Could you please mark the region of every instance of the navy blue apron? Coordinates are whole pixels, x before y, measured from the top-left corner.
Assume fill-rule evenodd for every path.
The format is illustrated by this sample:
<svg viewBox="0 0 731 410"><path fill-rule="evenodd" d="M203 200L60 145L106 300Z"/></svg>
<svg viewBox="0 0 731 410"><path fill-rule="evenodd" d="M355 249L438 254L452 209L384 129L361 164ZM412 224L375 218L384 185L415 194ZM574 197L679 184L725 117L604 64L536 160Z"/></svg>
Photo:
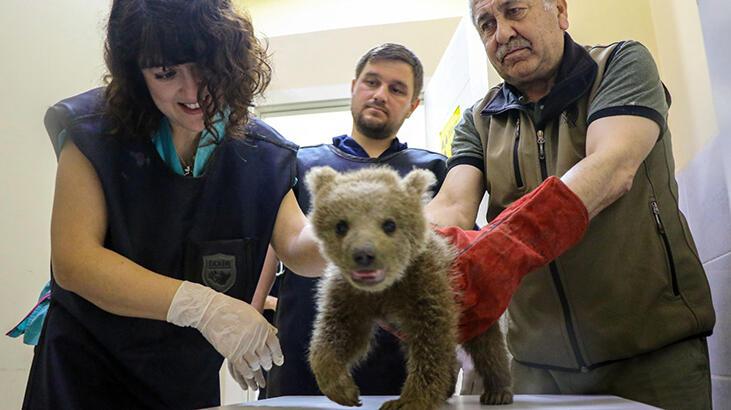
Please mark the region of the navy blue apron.
<svg viewBox="0 0 731 410"><path fill-rule="evenodd" d="M50 109L45 119L53 142L62 128L93 165L103 187L108 217L108 229L105 240L106 247L155 272L171 277L201 283L223 293L249 302L254 293L281 200L295 182L296 147L259 120L251 119L244 139L224 138L210 158L203 177L194 178L177 175L164 163L149 140L129 141L109 137L102 107L102 91L97 89L60 102ZM52 277L52 298L47 317L34 357L23 407L28 409L195 408L215 406L220 403L219 372L223 359L196 329L179 327L162 321L123 317L103 311L81 297L58 286Z"/></svg>
<svg viewBox="0 0 731 410"><path fill-rule="evenodd" d="M322 395L306 359L316 312L315 297L318 279L302 277L287 269L281 278L275 322L285 359L284 366L273 367L268 376L267 397L277 397L287 395ZM390 166L403 176L414 168L427 169L434 173L438 181L434 191L438 191L446 175L446 158L439 154L419 149L403 149L396 151L386 152L378 158L368 158L364 152L354 155L360 151L352 149L353 140L348 140L345 147L349 152L329 144L300 148L297 160L297 171L299 183L295 189L298 202L303 211L309 212L310 194L302 182L307 172L313 167L327 165L339 171L347 171L373 166ZM398 395L406 378L405 359L399 340L388 332L378 329L367 360L354 369L354 377L362 395Z"/></svg>

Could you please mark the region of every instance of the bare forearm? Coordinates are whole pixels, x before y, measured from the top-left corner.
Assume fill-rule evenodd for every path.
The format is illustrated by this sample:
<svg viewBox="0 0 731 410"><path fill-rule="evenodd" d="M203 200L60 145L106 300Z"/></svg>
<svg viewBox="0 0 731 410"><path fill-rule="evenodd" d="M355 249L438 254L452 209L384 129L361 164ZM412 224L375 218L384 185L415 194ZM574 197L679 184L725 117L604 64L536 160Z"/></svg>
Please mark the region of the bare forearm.
<svg viewBox="0 0 731 410"><path fill-rule="evenodd" d="M636 172L655 145L660 130L657 124L647 118L627 116L618 116L599 119L590 125L587 136L587 156L569 170L561 179L584 203L591 219L631 189Z"/></svg>
<svg viewBox="0 0 731 410"><path fill-rule="evenodd" d="M77 250L75 255L51 255L56 281L62 287L77 294L105 311L122 316L161 320L165 320L172 300L182 281L152 272L114 252L101 247L85 250Z"/></svg>
<svg viewBox="0 0 731 410"><path fill-rule="evenodd" d="M586 207L591 219L631 189L633 174L626 171L606 172L616 166L609 161L588 157L578 163L565 174L561 179L582 201Z"/></svg>
<svg viewBox="0 0 731 410"><path fill-rule="evenodd" d="M105 311L124 316L164 320L172 300L181 282L150 271L117 253L105 248L103 244L108 227L107 223L106 204L101 184L92 165L70 140L64 146L60 155L57 174L51 225L51 243L54 277L58 285L81 296Z"/></svg>
<svg viewBox="0 0 731 410"><path fill-rule="evenodd" d="M319 246L311 226L309 222L302 212L297 203L293 192L290 190L282 201L274 228L271 243L278 256L287 267L300 275L310 277L317 277L321 276L325 266L325 262L319 251Z"/></svg>
<svg viewBox="0 0 731 410"><path fill-rule="evenodd" d="M326 263L321 254L311 226L308 222L297 235L289 240L286 245L286 251L281 252L277 249L277 253L288 268L300 275L308 277L317 277L321 276L324 270Z"/></svg>
<svg viewBox="0 0 731 410"><path fill-rule="evenodd" d="M251 305L260 312L264 312L266 299L270 292L275 280L278 262L277 256L271 246L268 249L254 296L253 296Z"/></svg>

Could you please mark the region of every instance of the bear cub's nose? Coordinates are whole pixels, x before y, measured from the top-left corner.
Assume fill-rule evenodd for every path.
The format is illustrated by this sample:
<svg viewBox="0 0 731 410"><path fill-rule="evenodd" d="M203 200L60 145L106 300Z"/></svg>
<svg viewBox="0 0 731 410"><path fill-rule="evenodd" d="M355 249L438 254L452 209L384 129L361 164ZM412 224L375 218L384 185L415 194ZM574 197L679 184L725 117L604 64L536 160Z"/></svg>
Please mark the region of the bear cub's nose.
<svg viewBox="0 0 731 410"><path fill-rule="evenodd" d="M364 268L370 267L375 259L375 255L373 249L360 249L353 252L353 259L358 266Z"/></svg>

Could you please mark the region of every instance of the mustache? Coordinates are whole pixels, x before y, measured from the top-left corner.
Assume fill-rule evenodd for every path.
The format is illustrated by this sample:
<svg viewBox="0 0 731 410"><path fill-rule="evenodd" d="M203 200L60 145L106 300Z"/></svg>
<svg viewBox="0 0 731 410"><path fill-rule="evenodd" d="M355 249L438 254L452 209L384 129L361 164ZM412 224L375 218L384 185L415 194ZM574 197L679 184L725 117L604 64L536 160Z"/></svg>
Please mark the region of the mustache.
<svg viewBox="0 0 731 410"><path fill-rule="evenodd" d="M385 112L389 112L388 111L385 106L385 103L378 100L373 100L367 103L366 103L364 108L375 108L381 110Z"/></svg>
<svg viewBox="0 0 731 410"><path fill-rule="evenodd" d="M505 56L510 53L518 49L523 48L530 47L531 43L526 39L522 37L512 38L508 43L500 46L497 50L496 55L499 61L502 61Z"/></svg>

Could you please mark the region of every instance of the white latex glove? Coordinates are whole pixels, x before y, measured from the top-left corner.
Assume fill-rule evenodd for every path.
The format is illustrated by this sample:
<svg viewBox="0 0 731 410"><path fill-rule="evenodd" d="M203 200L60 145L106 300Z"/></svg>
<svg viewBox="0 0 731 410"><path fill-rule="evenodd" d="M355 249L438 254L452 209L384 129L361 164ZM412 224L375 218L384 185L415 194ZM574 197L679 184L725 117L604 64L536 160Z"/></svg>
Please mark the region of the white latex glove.
<svg viewBox="0 0 731 410"><path fill-rule="evenodd" d="M266 385L265 379L261 369L256 371L252 371L245 366L239 366L239 368L244 368L248 372L245 377L237 368L231 360L227 360L228 364L227 363L228 370L232 377L244 391L250 389L253 391L267 386Z"/></svg>
<svg viewBox="0 0 731 410"><path fill-rule="evenodd" d="M251 305L199 284L184 281L175 294L167 315L167 321L176 325L185 327L192 326L199 330L212 346L234 366L240 376L257 381L263 381L263 376L257 380L255 373L262 368L269 370L273 364L278 365L283 364L284 358L276 334L276 329L259 313Z"/></svg>
<svg viewBox="0 0 731 410"><path fill-rule="evenodd" d="M479 395L483 393L483 381L475 369L471 358L461 347L457 349L457 358L460 363L462 370L462 383L459 395Z"/></svg>

